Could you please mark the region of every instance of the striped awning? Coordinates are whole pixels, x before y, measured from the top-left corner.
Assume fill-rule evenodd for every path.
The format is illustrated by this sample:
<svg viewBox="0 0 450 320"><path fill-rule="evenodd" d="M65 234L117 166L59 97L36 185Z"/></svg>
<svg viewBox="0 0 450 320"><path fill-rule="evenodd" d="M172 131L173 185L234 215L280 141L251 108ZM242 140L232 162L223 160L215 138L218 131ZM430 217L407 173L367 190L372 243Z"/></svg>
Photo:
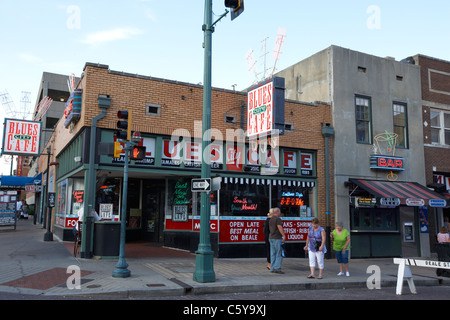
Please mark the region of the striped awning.
<svg viewBox="0 0 450 320"><path fill-rule="evenodd" d="M398 182L358 179L350 179L351 182L378 198L399 198L401 205L409 205L413 206L418 205L427 205L433 207L444 207L448 206L445 197L416 182Z"/></svg>

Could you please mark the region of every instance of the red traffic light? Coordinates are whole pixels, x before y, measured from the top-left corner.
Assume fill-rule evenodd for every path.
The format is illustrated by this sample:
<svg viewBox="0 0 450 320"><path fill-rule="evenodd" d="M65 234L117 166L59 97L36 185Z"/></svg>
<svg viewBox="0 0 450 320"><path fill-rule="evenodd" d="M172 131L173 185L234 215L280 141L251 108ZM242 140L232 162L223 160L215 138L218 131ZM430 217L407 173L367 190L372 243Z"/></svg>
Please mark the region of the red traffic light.
<svg viewBox="0 0 450 320"><path fill-rule="evenodd" d="M127 120L128 118L128 111L126 110L120 110L122 111L118 111L117 116L118 118Z"/></svg>

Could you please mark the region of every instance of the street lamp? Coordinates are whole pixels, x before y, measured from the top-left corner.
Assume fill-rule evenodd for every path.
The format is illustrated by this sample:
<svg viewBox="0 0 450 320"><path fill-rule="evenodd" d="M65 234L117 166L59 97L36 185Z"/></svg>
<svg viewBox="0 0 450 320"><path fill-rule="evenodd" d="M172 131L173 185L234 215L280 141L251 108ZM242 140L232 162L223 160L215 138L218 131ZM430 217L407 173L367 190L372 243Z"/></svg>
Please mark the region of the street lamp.
<svg viewBox="0 0 450 320"><path fill-rule="evenodd" d="M47 147L47 174L46 183L47 211L47 231L44 235L44 241L53 241L53 234L50 229L51 229L51 225L52 209L54 206L54 198L53 201L49 201L49 194L50 196L49 187L49 182L50 166L55 166L60 164L57 162L50 162L51 151L51 147Z"/></svg>

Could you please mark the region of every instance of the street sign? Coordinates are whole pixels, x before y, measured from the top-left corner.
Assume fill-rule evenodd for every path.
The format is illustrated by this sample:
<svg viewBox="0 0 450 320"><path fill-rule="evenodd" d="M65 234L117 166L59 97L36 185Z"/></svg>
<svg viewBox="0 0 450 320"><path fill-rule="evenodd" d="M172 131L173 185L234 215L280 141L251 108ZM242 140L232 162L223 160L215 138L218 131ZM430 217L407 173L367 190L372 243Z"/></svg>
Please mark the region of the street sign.
<svg viewBox="0 0 450 320"><path fill-rule="evenodd" d="M56 196L55 192L48 192L48 200L47 207L51 208L55 207L55 204Z"/></svg>
<svg viewBox="0 0 450 320"><path fill-rule="evenodd" d="M191 191L194 192L210 192L211 190L211 178L204 178L200 179L192 179L191 184Z"/></svg>

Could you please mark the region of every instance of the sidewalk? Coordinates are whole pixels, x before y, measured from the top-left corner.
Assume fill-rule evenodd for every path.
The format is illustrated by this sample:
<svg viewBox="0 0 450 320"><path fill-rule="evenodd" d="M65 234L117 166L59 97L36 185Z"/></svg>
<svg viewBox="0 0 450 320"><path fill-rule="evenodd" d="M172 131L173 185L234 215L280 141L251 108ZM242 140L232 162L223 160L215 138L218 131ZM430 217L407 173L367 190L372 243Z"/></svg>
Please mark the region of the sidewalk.
<svg viewBox="0 0 450 320"><path fill-rule="evenodd" d="M391 287L395 293L398 266L393 264L393 258L379 259L354 259L349 262L351 277L338 277L338 265L334 259L326 260L323 279L308 279L309 268L307 259L295 258L284 258L282 269L286 274L272 274L266 268L265 258L239 259L214 259L214 268L217 281L210 283L199 283L192 280L195 264L195 255L183 251L140 244L136 245L127 245L125 253L131 276L123 279L113 278L111 273L115 270L116 259L110 260L81 259L73 257L69 250L71 243L65 245L54 237L54 242L43 242L45 230L39 225L33 225L31 220L18 221L16 230L0 229L0 292L43 295L50 297L57 295L89 295L108 294L124 297L131 295L148 297L175 296L194 294L297 290L314 289L337 289L357 287L367 288L367 280L373 273L367 267L377 265L381 271L381 287ZM427 286L450 285L450 278L436 277L436 268L427 268L411 267L416 286ZM78 266L81 271L81 289L70 289L65 281L73 274L66 271L69 266ZM406 282L404 292L408 290Z"/></svg>

